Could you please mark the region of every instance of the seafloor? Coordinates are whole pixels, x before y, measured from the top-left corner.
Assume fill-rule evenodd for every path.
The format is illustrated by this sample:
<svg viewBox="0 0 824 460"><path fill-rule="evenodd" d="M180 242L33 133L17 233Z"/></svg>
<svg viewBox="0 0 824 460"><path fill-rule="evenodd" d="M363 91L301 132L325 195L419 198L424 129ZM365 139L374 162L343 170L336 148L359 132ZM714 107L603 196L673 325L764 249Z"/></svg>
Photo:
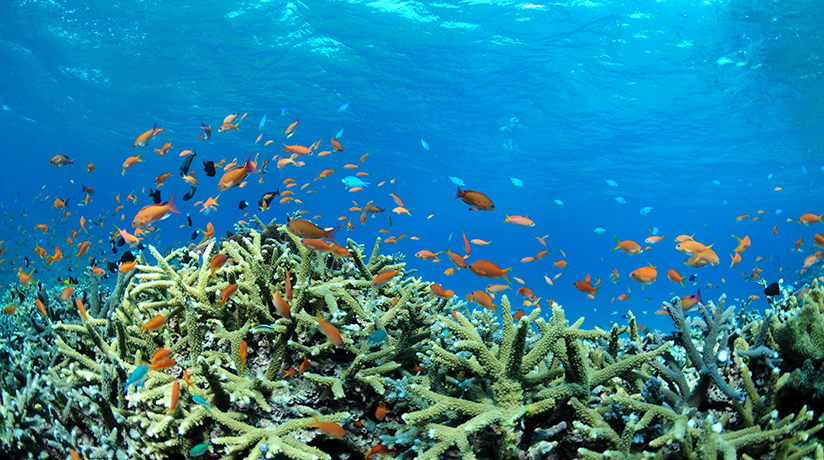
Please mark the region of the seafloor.
<svg viewBox="0 0 824 460"><path fill-rule="evenodd" d="M726 304L724 296L685 315L679 298L664 306L673 319L673 332L640 331L631 312L625 327L582 329L584 318L569 323L562 307L554 303L515 316L506 295L497 310L470 311L465 301L434 294L429 284L406 269L401 255L382 256L380 238L370 252L349 239L349 258L309 249L283 227L254 220L254 228L238 225L231 237L161 253L151 246L140 252L135 270L119 274L114 290L104 288L90 269L69 299L32 283L7 291L3 305L20 304L0 320L2 399L0 410L0 450L10 458L69 458L70 448L79 458L158 459L191 456L232 459L282 458L301 459L418 458L512 459L733 458L783 459L824 458L820 433L824 398L824 291L813 276L811 288L794 292L787 287L771 300L766 314ZM216 253L229 256L225 264L212 273L211 262ZM399 271L387 284L372 283L378 274Z"/></svg>

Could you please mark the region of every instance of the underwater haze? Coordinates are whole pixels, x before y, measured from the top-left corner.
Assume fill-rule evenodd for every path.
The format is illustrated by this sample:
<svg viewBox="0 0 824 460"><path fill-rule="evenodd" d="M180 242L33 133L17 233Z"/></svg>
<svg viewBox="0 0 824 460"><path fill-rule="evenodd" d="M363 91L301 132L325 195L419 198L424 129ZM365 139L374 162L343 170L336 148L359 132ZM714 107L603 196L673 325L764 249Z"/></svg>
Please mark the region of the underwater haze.
<svg viewBox="0 0 824 460"><path fill-rule="evenodd" d="M334 227L342 215L356 224L346 237L370 246L381 228L417 239L398 239L396 247L424 279L441 283L461 296L490 283L465 271L443 275L451 263L411 259L420 250L465 252L462 235L492 243L473 247L469 259L491 260L525 282L542 299L552 299L599 324L608 324L610 313L633 309L647 325L662 301L713 285L704 297L715 298L722 292L742 301L764 289L746 279L758 265L765 280L795 282L805 256L813 253L813 230L794 221L804 213L821 214L824 175L819 114L823 10L808 2L671 1L526 3L516 2L104 2L14 1L0 10L2 71L3 207L4 285L14 284L23 256L29 256L41 282L68 274L31 256L36 242L50 253L56 244L69 254L65 239L81 217L100 221L88 254L99 260L116 258L107 240L115 225L126 228L139 208L153 203L147 193L160 173L173 172L161 189L163 202L175 191L181 213L159 223L150 243L163 249L192 239L184 214L190 213L195 229L212 222L219 236L245 215L238 202L255 203L289 177L318 191L258 213L265 222L304 209L321 226ZM248 186L221 193L217 210L205 216L192 203L218 196L217 177L205 178L201 162L280 156L285 129L298 118L301 122L289 144L309 145L322 138L320 151L332 150L329 140L338 133L345 152L304 158L306 164L249 177ZM719 266L686 267L673 239L687 234L718 252ZM496 206L493 212L469 212L449 176L488 196ZM180 179L181 150L196 150L193 166L200 184L192 202L179 202L190 186ZM658 268L658 282L643 289L628 273L651 263ZM360 225L351 200L362 206L370 201L387 211ZM349 194L340 179L363 170L371 187ZM731 270L734 234L751 237L752 246ZM593 301L572 286L587 275L603 284ZM613 235L651 248L631 257L616 250ZM237 131L216 133L223 117L237 112L248 115ZM156 123L164 131L140 150L131 148L135 138ZM671 267L698 279L682 288L663 276ZM505 214L527 216L536 224L531 229L505 224ZM47 162L59 152L76 162L58 169ZM395 206L392 191L411 213L387 218ZM69 199L69 216L51 206L54 197ZM124 160L143 151L141 161L121 175ZM199 139L201 121L215 129L209 141ZM643 243L655 226L664 240L654 245ZM117 214L111 213L130 192L138 197ZM529 264L520 261L550 247L551 253ZM164 158L153 152L169 140L173 147ZM366 153L371 156L355 170L343 169ZM81 184L96 191L85 207ZM34 229L42 222L56 227L45 235ZM334 168L329 178L311 182L322 170ZM790 251L802 236L804 253ZM615 268L622 284L609 283ZM631 298L623 303L613 299L628 292ZM545 247L534 237L547 235Z"/></svg>

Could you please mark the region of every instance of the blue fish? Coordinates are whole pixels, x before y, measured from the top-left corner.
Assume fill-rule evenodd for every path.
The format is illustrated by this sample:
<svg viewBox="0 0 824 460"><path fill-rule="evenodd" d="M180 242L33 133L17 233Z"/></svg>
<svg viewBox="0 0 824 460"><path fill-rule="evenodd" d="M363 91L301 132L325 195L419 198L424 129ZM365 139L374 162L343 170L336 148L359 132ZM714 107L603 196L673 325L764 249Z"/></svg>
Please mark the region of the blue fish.
<svg viewBox="0 0 824 460"><path fill-rule="evenodd" d="M211 443L210 442L206 442L206 443L197 444L190 450L189 455L190 456L194 457L203 455L208 449L208 448Z"/></svg>
<svg viewBox="0 0 824 460"><path fill-rule="evenodd" d="M422 145L425 150L429 151L430 149L430 147L428 143L421 137L420 140Z"/></svg>
<svg viewBox="0 0 824 460"><path fill-rule="evenodd" d="M651 230L652 235L657 235L660 229L661 228L657 226L653 226Z"/></svg>
<svg viewBox="0 0 824 460"><path fill-rule="evenodd" d="M803 173L803 174L807 174L807 170L806 166L802 164L801 166Z"/></svg>
<svg viewBox="0 0 824 460"><path fill-rule="evenodd" d="M604 234L607 230L603 228L599 227L596 228L592 231L597 234Z"/></svg>
<svg viewBox="0 0 824 460"><path fill-rule="evenodd" d="M616 181L611 179L605 179L605 182L611 187L618 187L618 185Z"/></svg>
<svg viewBox="0 0 824 460"><path fill-rule="evenodd" d="M259 130L262 131L264 126L266 122L267 114L265 113L261 120L259 124Z"/></svg>
<svg viewBox="0 0 824 460"><path fill-rule="evenodd" d="M369 340L372 345L377 345L383 343L387 336L387 333L382 329L378 329L370 335Z"/></svg>
<svg viewBox="0 0 824 460"><path fill-rule="evenodd" d="M617 197L615 197L614 200L615 201L620 204L626 204L626 200L623 197L619 196Z"/></svg>
<svg viewBox="0 0 824 460"><path fill-rule="evenodd" d="M338 131L336 135L333 137L336 139L338 139L342 137L344 131L343 127L342 129Z"/></svg>
<svg viewBox="0 0 824 460"><path fill-rule="evenodd" d="M767 180L771 180L773 178L773 174L772 172L768 174L766 178Z"/></svg>
<svg viewBox="0 0 824 460"><path fill-rule="evenodd" d="M347 101L339 106L338 109L339 112L345 111L349 106L351 102L352 101Z"/></svg>
<svg viewBox="0 0 824 460"><path fill-rule="evenodd" d="M193 401L198 404L206 407L210 409L211 409L211 405L204 398L199 395L195 394L192 398Z"/></svg>
<svg viewBox="0 0 824 460"><path fill-rule="evenodd" d="M348 187L362 187L369 188L370 182L365 182L355 176L345 176L341 181Z"/></svg>
<svg viewBox="0 0 824 460"><path fill-rule="evenodd" d="M522 180L511 176L509 176L509 178L513 185L517 187L522 188L524 187L524 184Z"/></svg>
<svg viewBox="0 0 824 460"><path fill-rule="evenodd" d="M448 176L448 177L452 183L460 187L464 187L465 185L464 181L461 179L457 177L452 176Z"/></svg>
<svg viewBox="0 0 824 460"><path fill-rule="evenodd" d="M140 387L144 385L144 381L149 369L149 365L141 365L136 368L132 373L127 380L123 393L127 393L129 386L133 384L137 387Z"/></svg>
<svg viewBox="0 0 824 460"><path fill-rule="evenodd" d="M281 107L280 109L280 113L283 117L284 116L289 112L290 107Z"/></svg>
<svg viewBox="0 0 824 460"><path fill-rule="evenodd" d="M651 212L654 208L651 206L647 207L644 207L640 209L639 214L644 215L649 214L647 213Z"/></svg>
<svg viewBox="0 0 824 460"><path fill-rule="evenodd" d="M553 199L554 203L560 206L563 206L564 204L562 200L558 199Z"/></svg>
<svg viewBox="0 0 824 460"><path fill-rule="evenodd" d="M714 180L711 180L711 182L713 185L720 186L721 184L722 183L718 180L716 179L712 179Z"/></svg>

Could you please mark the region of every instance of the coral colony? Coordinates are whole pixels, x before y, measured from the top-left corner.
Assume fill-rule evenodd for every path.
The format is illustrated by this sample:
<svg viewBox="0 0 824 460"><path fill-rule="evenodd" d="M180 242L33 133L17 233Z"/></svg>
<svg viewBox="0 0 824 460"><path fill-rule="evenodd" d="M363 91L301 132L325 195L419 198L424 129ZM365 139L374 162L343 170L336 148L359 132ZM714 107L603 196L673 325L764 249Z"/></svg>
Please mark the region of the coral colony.
<svg viewBox="0 0 824 460"><path fill-rule="evenodd" d="M451 459L614 459L645 458L694 459L824 459L820 435L824 393L824 293L813 276L811 288L798 292L781 288L764 315L726 304L725 297L698 307L698 314L686 318L679 298L663 306L674 322L671 335L657 331L641 335L631 312L626 327L584 329L584 317L570 324L562 307L553 303L516 319L505 295L497 308L471 311L465 302L435 289L406 268L401 256L381 256L379 238L369 256L353 241L334 253L312 249L286 227L253 219L253 227L238 224L230 236L160 254L152 245L138 254L136 269L119 275L113 292L101 287L90 269L75 293L77 302L62 303L59 294L28 284L6 294L5 304L20 303L17 313L2 317L2 406L0 410L0 448L8 455L24 458L155 459L186 456L253 460L261 458L315 459L356 458Z"/></svg>

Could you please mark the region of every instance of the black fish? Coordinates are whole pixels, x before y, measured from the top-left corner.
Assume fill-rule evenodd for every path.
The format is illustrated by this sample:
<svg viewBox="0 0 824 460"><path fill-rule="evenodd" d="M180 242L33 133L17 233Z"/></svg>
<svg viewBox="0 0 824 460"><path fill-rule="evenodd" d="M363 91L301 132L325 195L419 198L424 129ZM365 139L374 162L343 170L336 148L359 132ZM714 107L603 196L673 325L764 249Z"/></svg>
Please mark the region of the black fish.
<svg viewBox="0 0 824 460"><path fill-rule="evenodd" d="M249 203L246 201L240 201L238 205L238 208L242 210L248 207Z"/></svg>
<svg viewBox="0 0 824 460"><path fill-rule="evenodd" d="M204 160L203 163L204 168L205 172L208 177L213 177L216 175L215 166L213 161L208 161L208 162Z"/></svg>
<svg viewBox="0 0 824 460"><path fill-rule="evenodd" d="M191 238L193 240L197 238L198 232L199 231L195 230L192 235Z"/></svg>
<svg viewBox="0 0 824 460"><path fill-rule="evenodd" d="M160 192L158 188L158 190L154 190L150 188L150 192L149 195L152 199L154 204L159 204L161 201Z"/></svg>
<svg viewBox="0 0 824 460"><path fill-rule="evenodd" d="M116 263L109 261L107 263L107 270L113 273L117 271L118 269L118 267Z"/></svg>
<svg viewBox="0 0 824 460"><path fill-rule="evenodd" d="M181 176L185 176L189 173L190 166L193 160L196 155L195 151L193 149L193 153L185 158L180 168Z"/></svg>
<svg viewBox="0 0 824 460"><path fill-rule="evenodd" d="M26 268L29 268L30 266L30 261L27 256L25 257L24 257L26 264Z"/></svg>
<svg viewBox="0 0 824 460"><path fill-rule="evenodd" d="M279 188L274 192L269 192L261 196L258 202L258 209L262 211L268 209L275 196L279 196Z"/></svg>
<svg viewBox="0 0 824 460"><path fill-rule="evenodd" d="M189 214L187 212L187 222L189 227L192 227L193 223L192 224L192 220Z"/></svg>
<svg viewBox="0 0 824 460"><path fill-rule="evenodd" d="M121 256L120 261L120 263L128 263L133 261L137 259L131 251L127 251Z"/></svg>
<svg viewBox="0 0 824 460"><path fill-rule="evenodd" d="M77 279L70 276L69 275L69 279L72 284L76 285L80 282Z"/></svg>
<svg viewBox="0 0 824 460"><path fill-rule="evenodd" d="M192 185L187 193L183 196L182 200L185 201L192 199L196 191L196 187Z"/></svg>
<svg viewBox="0 0 824 460"><path fill-rule="evenodd" d="M18 297L20 305L21 304L24 302L25 298L25 296L21 293L18 292Z"/></svg>
<svg viewBox="0 0 824 460"><path fill-rule="evenodd" d="M767 296L775 296L780 294L780 288L779 283L775 282L766 287L763 293Z"/></svg>
<svg viewBox="0 0 824 460"><path fill-rule="evenodd" d="M691 276L690 274L689 281L695 281L697 279L697 275L696 274L692 274Z"/></svg>
<svg viewBox="0 0 824 460"><path fill-rule="evenodd" d="M125 241L124 238L120 237L117 241L117 243L116 243L118 247L121 247L125 245Z"/></svg>

